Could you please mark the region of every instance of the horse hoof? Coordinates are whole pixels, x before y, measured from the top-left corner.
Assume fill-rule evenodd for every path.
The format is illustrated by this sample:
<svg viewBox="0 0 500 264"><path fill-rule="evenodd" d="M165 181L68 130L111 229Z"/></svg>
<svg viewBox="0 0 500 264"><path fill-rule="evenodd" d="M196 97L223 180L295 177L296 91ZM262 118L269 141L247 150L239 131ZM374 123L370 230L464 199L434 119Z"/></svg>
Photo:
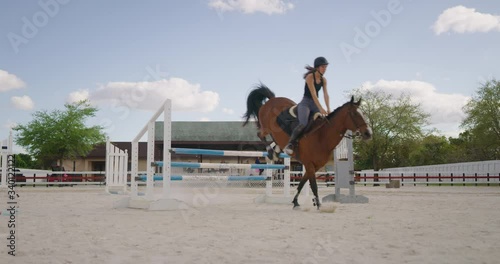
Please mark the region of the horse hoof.
<svg viewBox="0 0 500 264"><path fill-rule="evenodd" d="M293 146L289 145L287 145L283 150L284 153L288 155L293 155Z"/></svg>
<svg viewBox="0 0 500 264"><path fill-rule="evenodd" d="M293 210L299 210L300 209L300 205L294 205L293 208Z"/></svg>
<svg viewBox="0 0 500 264"><path fill-rule="evenodd" d="M274 155L274 151L272 150L268 150L266 160L272 161L270 160L275 160L276 156L275 158L276 155Z"/></svg>
<svg viewBox="0 0 500 264"><path fill-rule="evenodd" d="M318 198L314 198L312 199L313 205L313 206L317 206L318 211L319 210L321 205Z"/></svg>

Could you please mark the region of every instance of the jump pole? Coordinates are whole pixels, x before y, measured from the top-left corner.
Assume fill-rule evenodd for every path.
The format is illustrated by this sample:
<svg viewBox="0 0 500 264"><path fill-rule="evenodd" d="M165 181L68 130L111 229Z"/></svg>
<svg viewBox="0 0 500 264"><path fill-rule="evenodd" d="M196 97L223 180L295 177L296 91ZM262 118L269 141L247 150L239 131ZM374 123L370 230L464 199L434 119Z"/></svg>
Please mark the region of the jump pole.
<svg viewBox="0 0 500 264"><path fill-rule="evenodd" d="M271 161L266 164L223 164L175 162L170 163L172 167L210 168L214 168L217 169L222 167L227 168L258 169L265 169L266 181L265 194L254 199L254 202L258 203L291 204L290 185L290 157L282 152L279 156L284 159L284 164L273 164ZM174 148L170 151L177 154L198 154L214 156L228 156L251 157L266 157L268 152L250 151L236 151L216 150L200 149L178 148ZM283 169L284 179L283 195L279 196L273 195L273 189L272 170L274 169ZM155 162L159 166L164 166L164 164L169 162Z"/></svg>

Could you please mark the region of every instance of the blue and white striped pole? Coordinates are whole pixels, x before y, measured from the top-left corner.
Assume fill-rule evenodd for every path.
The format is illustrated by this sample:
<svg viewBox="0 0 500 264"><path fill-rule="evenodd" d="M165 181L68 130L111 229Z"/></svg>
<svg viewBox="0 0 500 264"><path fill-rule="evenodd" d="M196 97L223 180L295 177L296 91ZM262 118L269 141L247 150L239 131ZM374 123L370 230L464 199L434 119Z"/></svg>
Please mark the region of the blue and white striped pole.
<svg viewBox="0 0 500 264"><path fill-rule="evenodd" d="M194 168L227 169L232 169L230 168L239 169L289 169L285 165L281 164L250 164L228 163L205 163L183 162L171 162L170 164L172 168ZM163 167L165 163L162 161L157 161L152 164L154 166Z"/></svg>
<svg viewBox="0 0 500 264"><path fill-rule="evenodd" d="M200 155L220 156L247 157L266 157L268 156L267 152L253 151L235 151L217 150L203 149L181 148L172 148L171 153L179 154ZM289 158L290 156L280 152L279 158Z"/></svg>

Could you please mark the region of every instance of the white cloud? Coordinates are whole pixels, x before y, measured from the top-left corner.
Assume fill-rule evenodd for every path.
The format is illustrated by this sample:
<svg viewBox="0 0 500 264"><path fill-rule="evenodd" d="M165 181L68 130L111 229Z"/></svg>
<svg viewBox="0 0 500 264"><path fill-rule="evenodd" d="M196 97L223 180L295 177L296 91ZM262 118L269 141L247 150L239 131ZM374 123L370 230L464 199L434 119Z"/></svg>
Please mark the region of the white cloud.
<svg viewBox="0 0 500 264"><path fill-rule="evenodd" d="M75 103L80 101L85 100L89 98L89 91L87 90L81 90L77 91L70 93L67 99L67 102L70 103Z"/></svg>
<svg viewBox="0 0 500 264"><path fill-rule="evenodd" d="M294 8L293 4L289 2L281 0L210 0L209 6L215 9L220 12L235 11L239 11L244 13L249 14L257 12L262 12L270 15L274 13L282 14Z"/></svg>
<svg viewBox="0 0 500 264"><path fill-rule="evenodd" d="M200 84L192 84L185 80L180 78L171 78L148 82L111 82L98 88L97 90L89 92L88 97L92 103L103 104L109 105L110 103L134 109L152 110L154 111L168 98L172 99L172 108L176 111L184 111L207 112L214 110L219 102L219 96L216 92L210 91L200 91Z"/></svg>
<svg viewBox="0 0 500 264"><path fill-rule="evenodd" d="M234 114L234 110L233 109L223 108L222 111L227 114L232 115Z"/></svg>
<svg viewBox="0 0 500 264"><path fill-rule="evenodd" d="M375 83L367 82L363 83L363 89L372 90L380 90L388 94L398 97L403 94L409 95L414 103L419 103L424 111L431 115L429 122L432 124L447 124L460 123L465 116L462 109L469 99L466 95L456 94L439 93L432 84L426 82L411 80L413 81L400 81L396 80L392 81L380 80Z"/></svg>
<svg viewBox="0 0 500 264"><path fill-rule="evenodd" d="M34 103L30 97L25 95L20 97L16 96L11 97L11 102L16 109L26 110L30 110L34 108Z"/></svg>
<svg viewBox="0 0 500 264"><path fill-rule="evenodd" d="M451 31L458 33L463 33L486 32L495 30L500 32L500 16L484 13L477 12L474 8L468 8L461 5L444 10L439 16L437 20L432 27L436 35L439 35L446 32Z"/></svg>
<svg viewBox="0 0 500 264"><path fill-rule="evenodd" d="M0 92L3 92L11 90L20 88L25 87L25 83L19 78L13 74L8 73L7 71L1 70L0 71Z"/></svg>
<svg viewBox="0 0 500 264"><path fill-rule="evenodd" d="M203 122L207 122L212 121L209 119L211 118L204 117L200 118L200 121Z"/></svg>

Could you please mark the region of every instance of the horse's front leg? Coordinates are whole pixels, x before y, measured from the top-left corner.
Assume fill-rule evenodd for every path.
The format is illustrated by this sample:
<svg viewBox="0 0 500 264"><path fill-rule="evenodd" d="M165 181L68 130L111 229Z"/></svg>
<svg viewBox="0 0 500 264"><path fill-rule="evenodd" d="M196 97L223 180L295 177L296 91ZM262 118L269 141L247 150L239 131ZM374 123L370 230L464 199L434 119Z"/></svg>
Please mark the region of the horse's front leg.
<svg viewBox="0 0 500 264"><path fill-rule="evenodd" d="M295 195L293 200L292 203L294 204L293 208L296 209L300 206L298 202L298 198L301 191L304 185L307 181L308 180L307 176L307 172L301 179L298 186L296 195Z"/></svg>
<svg viewBox="0 0 500 264"><path fill-rule="evenodd" d="M306 176L307 175L308 175L310 186L314 196L313 201L313 205L316 206L319 211L321 204L319 198L318 192L318 188L315 172L316 174L316 169L312 167L308 168L306 168ZM307 172L311 172L309 173L307 173Z"/></svg>

